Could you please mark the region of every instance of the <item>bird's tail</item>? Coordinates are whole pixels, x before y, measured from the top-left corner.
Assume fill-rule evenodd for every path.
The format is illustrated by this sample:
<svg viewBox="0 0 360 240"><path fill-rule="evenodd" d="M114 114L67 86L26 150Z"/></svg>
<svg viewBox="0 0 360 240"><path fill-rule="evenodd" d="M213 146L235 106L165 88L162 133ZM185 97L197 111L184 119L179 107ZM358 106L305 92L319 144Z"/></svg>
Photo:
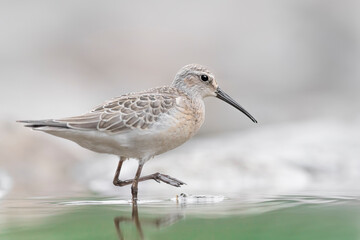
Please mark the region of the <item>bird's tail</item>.
<svg viewBox="0 0 360 240"><path fill-rule="evenodd" d="M23 126L32 128L36 130L36 129L40 130L40 129L45 127L46 128L63 129L67 129L69 128L66 123L58 122L52 119L48 119L46 120L21 120L17 121L17 122L26 124Z"/></svg>

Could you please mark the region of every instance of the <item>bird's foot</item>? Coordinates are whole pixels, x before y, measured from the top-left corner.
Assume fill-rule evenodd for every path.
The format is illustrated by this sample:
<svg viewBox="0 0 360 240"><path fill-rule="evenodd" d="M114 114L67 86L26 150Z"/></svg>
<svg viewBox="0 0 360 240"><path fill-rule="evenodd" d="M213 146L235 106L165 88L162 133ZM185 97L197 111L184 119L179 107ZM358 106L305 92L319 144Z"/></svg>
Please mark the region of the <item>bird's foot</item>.
<svg viewBox="0 0 360 240"><path fill-rule="evenodd" d="M185 184L185 185L187 184L179 180L168 175L165 175L160 173L156 173L153 175L153 179L159 183L161 181L172 186L179 187Z"/></svg>

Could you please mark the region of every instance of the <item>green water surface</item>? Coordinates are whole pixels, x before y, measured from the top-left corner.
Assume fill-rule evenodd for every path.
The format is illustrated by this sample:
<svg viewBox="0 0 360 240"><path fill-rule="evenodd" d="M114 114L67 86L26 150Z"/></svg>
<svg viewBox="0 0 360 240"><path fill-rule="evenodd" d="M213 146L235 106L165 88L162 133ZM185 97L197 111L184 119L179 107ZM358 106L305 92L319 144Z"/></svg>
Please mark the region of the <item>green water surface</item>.
<svg viewBox="0 0 360 240"><path fill-rule="evenodd" d="M226 198L222 201L214 202L210 201L180 202L165 199L161 200L140 202L137 209L133 209L131 205L125 200L112 198L85 197L74 199L25 199L29 203L27 208L16 208L16 201L24 205L24 200L16 199L3 200L2 204L6 206L5 201L12 201L11 207L2 207L0 239L7 240L78 239L90 240L95 239L216 239L304 239L308 240L333 239L360 239L360 207L358 197L322 197L293 195L291 196L268 196L243 198Z"/></svg>

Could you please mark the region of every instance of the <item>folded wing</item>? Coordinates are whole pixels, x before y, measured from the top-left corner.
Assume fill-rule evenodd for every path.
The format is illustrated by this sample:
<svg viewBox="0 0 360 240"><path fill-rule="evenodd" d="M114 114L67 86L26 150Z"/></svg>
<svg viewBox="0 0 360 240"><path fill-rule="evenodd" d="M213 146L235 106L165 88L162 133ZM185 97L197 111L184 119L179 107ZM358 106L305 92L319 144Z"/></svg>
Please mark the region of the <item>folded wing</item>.
<svg viewBox="0 0 360 240"><path fill-rule="evenodd" d="M125 95L107 102L104 104L83 115L72 117L54 120L53 121L60 124L66 124L67 127L72 129L104 131L110 133L117 133L137 128L140 129L145 129L147 128L157 121L162 114L167 114L176 104L176 99L174 95L149 93L147 94L135 95Z"/></svg>

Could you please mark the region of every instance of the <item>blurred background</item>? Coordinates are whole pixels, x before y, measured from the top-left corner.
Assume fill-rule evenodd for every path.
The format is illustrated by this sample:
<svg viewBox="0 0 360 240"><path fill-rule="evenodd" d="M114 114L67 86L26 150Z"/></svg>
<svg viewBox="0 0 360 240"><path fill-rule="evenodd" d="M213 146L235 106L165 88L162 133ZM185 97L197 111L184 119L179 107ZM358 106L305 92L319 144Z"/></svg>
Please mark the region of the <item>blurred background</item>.
<svg viewBox="0 0 360 240"><path fill-rule="evenodd" d="M360 2L355 0L333 1L312 0L206 1L61 1L4 1L0 3L0 196L58 196L83 192L130 197L130 189L112 187L112 180L117 164L117 157L93 153L69 141L26 129L14 121L21 119L40 119L65 117L84 113L107 99L127 93L170 84L176 72L183 66L190 63L198 63L209 67L216 76L220 87L247 109L260 123L255 125L241 113L215 98L206 99L206 120L198 135L191 141L172 151L157 157L145 165L144 174L159 171L185 181L187 185L179 189L153 182L140 183L140 194L172 196L181 192L193 194L241 194L245 192L261 192L288 193L308 191L345 191L355 194L360 190L360 65ZM122 177L133 177L136 166L136 161L128 161Z"/></svg>

